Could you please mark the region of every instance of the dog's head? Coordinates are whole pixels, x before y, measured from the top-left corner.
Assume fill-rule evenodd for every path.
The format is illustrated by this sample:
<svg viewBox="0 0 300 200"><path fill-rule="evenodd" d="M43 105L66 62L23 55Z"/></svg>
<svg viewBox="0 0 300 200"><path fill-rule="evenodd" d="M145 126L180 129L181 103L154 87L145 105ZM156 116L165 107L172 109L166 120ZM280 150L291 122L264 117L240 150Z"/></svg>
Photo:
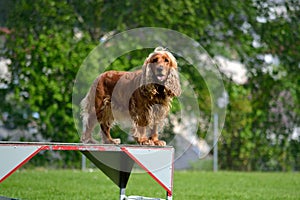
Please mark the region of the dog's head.
<svg viewBox="0 0 300 200"><path fill-rule="evenodd" d="M177 62L175 58L169 51L164 48L160 47L157 47L146 59L143 66L143 84L155 83L160 84L165 86L165 88L171 92L173 96L178 96L180 95L181 91L178 72L177 66Z"/></svg>

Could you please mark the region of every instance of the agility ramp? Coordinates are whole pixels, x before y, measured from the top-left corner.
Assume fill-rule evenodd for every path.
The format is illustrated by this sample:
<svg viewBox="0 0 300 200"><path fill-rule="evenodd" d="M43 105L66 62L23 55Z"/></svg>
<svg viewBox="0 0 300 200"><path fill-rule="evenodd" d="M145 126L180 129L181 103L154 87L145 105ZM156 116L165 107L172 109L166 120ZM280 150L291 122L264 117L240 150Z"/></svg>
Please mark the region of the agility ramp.
<svg viewBox="0 0 300 200"><path fill-rule="evenodd" d="M167 192L166 199L171 200L172 198L174 162L174 148L170 146L165 147L126 145L99 145L75 143L43 143L13 142L0 142L0 183L10 176L14 172L22 166L37 154L42 151L50 150L53 151L80 151L120 188L119 200L133 200L160 199L158 198L148 198L140 196L131 196L127 197L125 193L127 184L134 164L138 164L143 169Z"/></svg>

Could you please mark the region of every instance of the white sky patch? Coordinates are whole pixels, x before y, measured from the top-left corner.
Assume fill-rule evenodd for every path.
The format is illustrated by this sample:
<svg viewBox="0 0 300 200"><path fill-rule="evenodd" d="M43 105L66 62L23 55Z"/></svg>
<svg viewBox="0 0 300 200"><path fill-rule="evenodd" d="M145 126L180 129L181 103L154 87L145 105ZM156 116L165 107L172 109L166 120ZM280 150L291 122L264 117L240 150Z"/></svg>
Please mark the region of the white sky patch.
<svg viewBox="0 0 300 200"><path fill-rule="evenodd" d="M300 127L296 127L296 129L295 127L291 136L291 139L294 140L299 140L300 138Z"/></svg>
<svg viewBox="0 0 300 200"><path fill-rule="evenodd" d="M12 62L8 59L1 59L0 57L0 88L7 88L7 87L6 83L3 82L10 82L11 78L11 74L8 69L8 65Z"/></svg>
<svg viewBox="0 0 300 200"><path fill-rule="evenodd" d="M247 77L247 71L244 65L237 61L233 61L226 58L222 56L216 56L214 59L216 60L219 66L220 71L226 75L228 77L233 79L233 81L239 84L243 84L247 82L248 78Z"/></svg>

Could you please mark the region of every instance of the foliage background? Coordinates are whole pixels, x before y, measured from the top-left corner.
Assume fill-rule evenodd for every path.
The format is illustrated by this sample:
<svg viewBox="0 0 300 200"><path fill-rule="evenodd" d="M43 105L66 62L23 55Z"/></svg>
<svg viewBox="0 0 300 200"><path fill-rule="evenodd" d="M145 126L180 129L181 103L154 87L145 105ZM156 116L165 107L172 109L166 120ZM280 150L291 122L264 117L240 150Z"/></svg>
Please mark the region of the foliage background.
<svg viewBox="0 0 300 200"><path fill-rule="evenodd" d="M74 0L63 1L47 0L0 0L1 26L9 28L10 34L1 30L0 35L6 37L5 44L1 46L1 57L11 59L9 70L11 74L9 81L1 76L1 82L8 86L0 88L0 119L6 128L28 130L34 126L38 130L32 134L31 140L43 139L48 141L71 142L78 142L79 138L76 132L72 115L72 89L78 68L89 53L99 42L100 38L110 33L116 33L138 27L163 27L175 30L185 34L199 42L213 58L219 56L242 63L247 69L247 82L239 85L229 77L224 75L224 80L230 99L225 125L219 144L219 166L224 170L300 170L300 135L293 135L294 128L299 127L300 69L300 25L300 3L296 0L284 1L280 0L212 1L197 0L175 1L139 1L135 0L118 1L90 0L86 1ZM201 77L186 68L185 74L191 78L199 98L199 106L205 123L209 121L210 109L210 96ZM119 59L115 63L121 69L128 69L128 66L136 66L144 57L144 52L135 52ZM79 155L69 151L62 160L61 166L71 166L74 161L78 161ZM201 128L197 134L204 134ZM29 138L19 138L27 142ZM9 137L1 140L9 140Z"/></svg>

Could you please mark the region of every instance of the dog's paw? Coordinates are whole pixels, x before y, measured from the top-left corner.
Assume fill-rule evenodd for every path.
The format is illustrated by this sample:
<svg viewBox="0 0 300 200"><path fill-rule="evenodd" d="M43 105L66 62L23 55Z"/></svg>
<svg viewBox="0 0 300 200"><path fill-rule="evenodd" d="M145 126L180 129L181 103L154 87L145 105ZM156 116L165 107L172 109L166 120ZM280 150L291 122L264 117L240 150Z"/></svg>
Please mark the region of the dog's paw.
<svg viewBox="0 0 300 200"><path fill-rule="evenodd" d="M116 139L112 139L113 144L116 144L117 145L121 143L121 139L119 138L114 138Z"/></svg>
<svg viewBox="0 0 300 200"><path fill-rule="evenodd" d="M162 140L158 140L154 141L151 141L155 144L153 145L160 146L166 146L166 142Z"/></svg>
<svg viewBox="0 0 300 200"><path fill-rule="evenodd" d="M143 145L154 146L155 145L153 141L147 138L136 138L136 142L137 141L139 145Z"/></svg>
<svg viewBox="0 0 300 200"><path fill-rule="evenodd" d="M142 145L155 146L154 142L151 140L146 140L140 143L138 144Z"/></svg>
<svg viewBox="0 0 300 200"><path fill-rule="evenodd" d="M104 144L112 144L119 145L121 142L120 138L115 138L117 139L112 139L106 140L105 139Z"/></svg>

